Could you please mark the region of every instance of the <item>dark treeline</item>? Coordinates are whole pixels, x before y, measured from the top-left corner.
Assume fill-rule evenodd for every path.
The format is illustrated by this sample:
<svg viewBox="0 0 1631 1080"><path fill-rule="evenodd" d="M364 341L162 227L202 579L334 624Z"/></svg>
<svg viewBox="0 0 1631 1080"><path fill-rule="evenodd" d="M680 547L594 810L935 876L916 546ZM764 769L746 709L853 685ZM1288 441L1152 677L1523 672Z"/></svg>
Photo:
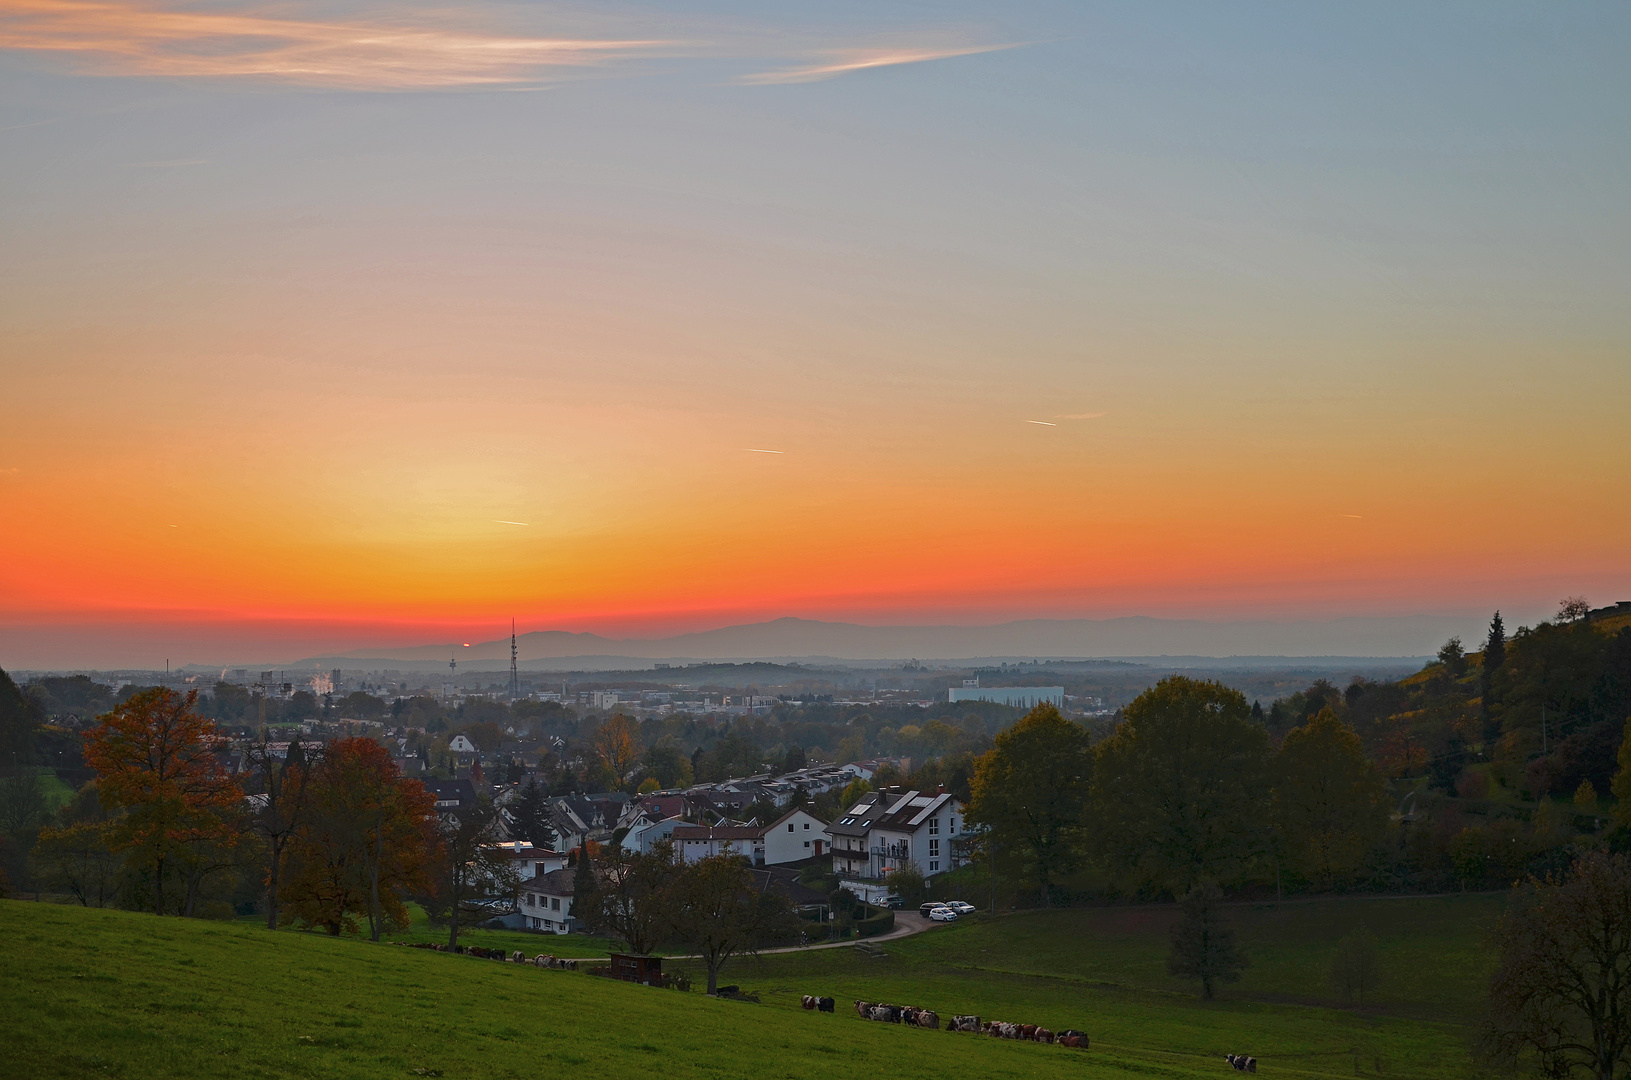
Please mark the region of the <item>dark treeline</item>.
<svg viewBox="0 0 1631 1080"><path fill-rule="evenodd" d="M1356 679L1343 689L1323 680L1266 707L1221 684L1173 676L1147 691L1119 713L1112 732L1095 742L1087 730L1043 708L996 737L994 749L976 761L969 817L988 827L949 886L1001 894L1008 902L1062 902L1185 895L1203 881L1246 891L1420 891L1499 887L1568 867L1583 850L1631 850L1631 748L1625 744L1631 709L1631 612L1590 612L1581 601L1567 601L1556 619L1508 635L1498 614L1478 652L1452 639L1423 671L1393 684Z"/></svg>

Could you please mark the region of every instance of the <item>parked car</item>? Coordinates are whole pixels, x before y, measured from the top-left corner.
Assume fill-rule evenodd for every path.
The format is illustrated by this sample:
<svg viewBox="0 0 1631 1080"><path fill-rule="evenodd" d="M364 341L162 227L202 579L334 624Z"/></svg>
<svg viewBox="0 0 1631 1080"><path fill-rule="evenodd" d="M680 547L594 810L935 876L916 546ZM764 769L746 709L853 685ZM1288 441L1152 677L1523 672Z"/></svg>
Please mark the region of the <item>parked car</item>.
<svg viewBox="0 0 1631 1080"><path fill-rule="evenodd" d="M930 916L933 910L940 907L946 906L945 902L932 901L920 904L920 915L926 918Z"/></svg>
<svg viewBox="0 0 1631 1080"><path fill-rule="evenodd" d="M904 897L897 895L887 895L884 900L884 904L887 908L898 910L904 908Z"/></svg>
<svg viewBox="0 0 1631 1080"><path fill-rule="evenodd" d="M974 913L978 910L973 904L958 900L945 902L945 906L957 912L959 916L966 916Z"/></svg>
<svg viewBox="0 0 1631 1080"><path fill-rule="evenodd" d="M946 906L940 906L935 908L930 912L928 917L933 921L949 922L956 921L959 917L957 912L951 908Z"/></svg>

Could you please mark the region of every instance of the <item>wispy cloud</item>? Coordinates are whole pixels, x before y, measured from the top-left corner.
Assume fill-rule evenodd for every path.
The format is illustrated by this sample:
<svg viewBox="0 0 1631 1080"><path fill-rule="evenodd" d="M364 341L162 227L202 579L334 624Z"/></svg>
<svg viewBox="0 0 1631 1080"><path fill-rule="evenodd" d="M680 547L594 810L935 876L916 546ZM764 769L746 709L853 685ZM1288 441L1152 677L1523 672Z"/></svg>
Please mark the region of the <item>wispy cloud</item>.
<svg viewBox="0 0 1631 1080"><path fill-rule="evenodd" d="M1017 47L1015 43L945 48L883 48L843 50L827 54L831 58L825 63L766 71L743 76L738 81L749 84L780 84L818 81L861 70L918 63L997 51Z"/></svg>
<svg viewBox="0 0 1631 1080"><path fill-rule="evenodd" d="M1035 420L1027 420L1026 422L1030 424L1042 426L1056 427L1059 426L1055 423L1047 421Z"/></svg>
<svg viewBox="0 0 1631 1080"><path fill-rule="evenodd" d="M780 455L785 453L784 451L771 449L751 448L740 448L745 452L764 454L773 454Z"/></svg>
<svg viewBox="0 0 1631 1080"><path fill-rule="evenodd" d="M1101 418L1108 413L1102 412L1096 412L1061 415L1057 418L1065 420L1080 420Z"/></svg>
<svg viewBox="0 0 1631 1080"><path fill-rule="evenodd" d="M177 77L258 78L314 86L362 89L413 89L527 82L546 77L551 69L580 68L662 51L672 43L648 40L611 40L509 36L438 25L400 25L383 22L301 20L267 14L173 10L122 0L0 0L0 48L73 54L93 73Z"/></svg>

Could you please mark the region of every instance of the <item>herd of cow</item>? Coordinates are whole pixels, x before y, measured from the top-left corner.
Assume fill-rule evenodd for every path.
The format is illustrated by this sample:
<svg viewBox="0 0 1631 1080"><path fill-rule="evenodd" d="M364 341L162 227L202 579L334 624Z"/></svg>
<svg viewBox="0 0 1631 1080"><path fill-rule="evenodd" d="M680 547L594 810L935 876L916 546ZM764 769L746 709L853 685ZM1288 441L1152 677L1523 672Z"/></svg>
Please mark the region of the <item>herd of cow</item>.
<svg viewBox="0 0 1631 1080"><path fill-rule="evenodd" d="M959 1015L951 1018L946 1027L947 1031L981 1034L989 1037L1033 1041L1084 1050L1089 1049L1089 1037L1083 1032L1072 1029L1057 1032L1032 1024L1018 1024L1000 1021L984 1021L977 1015ZM929 1009L857 1000L855 1004L856 1013L864 1020L902 1024L937 1030L941 1027L938 1014ZM834 998L803 995L800 1002L804 1009L834 1012ZM1257 1059L1247 1055L1228 1054L1225 1060L1237 1071L1257 1073Z"/></svg>
<svg viewBox="0 0 1631 1080"><path fill-rule="evenodd" d="M1089 1046L1089 1038L1085 1033L1072 1029L1056 1033L1049 1029L1032 1024L1018 1024L1000 1021L982 1021L979 1016L959 1015L951 1018L946 1027L949 1032L970 1032L995 1038L1018 1039L1060 1045L1085 1051ZM857 1013L862 1019L882 1022L899 1023L931 1029L940 1029L939 1015L930 1010L907 1006L858 1001L854 1002ZM832 1001L806 996L803 1000L807 1009L812 1007L808 1002Z"/></svg>
<svg viewBox="0 0 1631 1080"><path fill-rule="evenodd" d="M476 958L487 959L523 964L529 964L536 967L563 970L578 970L578 960L559 958L551 954L540 954L530 960L519 949L512 952L476 946L448 946L444 944L422 943L408 943L408 947L455 953Z"/></svg>

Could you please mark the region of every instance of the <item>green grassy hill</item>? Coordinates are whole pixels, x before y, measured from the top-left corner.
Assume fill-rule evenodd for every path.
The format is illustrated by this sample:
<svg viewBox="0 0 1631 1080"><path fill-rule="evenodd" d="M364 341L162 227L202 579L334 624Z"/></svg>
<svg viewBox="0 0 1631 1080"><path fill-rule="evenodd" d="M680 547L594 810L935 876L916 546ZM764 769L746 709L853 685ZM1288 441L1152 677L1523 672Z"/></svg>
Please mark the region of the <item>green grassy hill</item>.
<svg viewBox="0 0 1631 1080"><path fill-rule="evenodd" d="M1372 923L1398 982L1376 1011L1361 1014L1320 1005L1326 939L1341 935L1345 901L1279 917L1242 909L1242 937L1259 958L1251 976L1222 1000L1208 1004L1170 983L1160 967L1165 931L1162 909L1038 913L970 923L887 944L888 956L870 961L846 949L744 960L727 969L726 979L764 994L760 1005L625 985L591 977L326 936L32 903L0 902L0 1024L12 1058L31 1077L533 1077L568 1069L586 1076L761 1077L1210 1077L1230 1074L1220 1055L1248 1051L1262 1059L1261 1075L1295 1077L1471 1077L1460 1000L1479 989L1476 923L1496 909L1487 897L1460 901L1405 901ZM826 1016L797 1008L800 993L832 994L844 1005L859 996L1087 1030L1096 1042L1088 1053L862 1022L849 1010Z"/></svg>

